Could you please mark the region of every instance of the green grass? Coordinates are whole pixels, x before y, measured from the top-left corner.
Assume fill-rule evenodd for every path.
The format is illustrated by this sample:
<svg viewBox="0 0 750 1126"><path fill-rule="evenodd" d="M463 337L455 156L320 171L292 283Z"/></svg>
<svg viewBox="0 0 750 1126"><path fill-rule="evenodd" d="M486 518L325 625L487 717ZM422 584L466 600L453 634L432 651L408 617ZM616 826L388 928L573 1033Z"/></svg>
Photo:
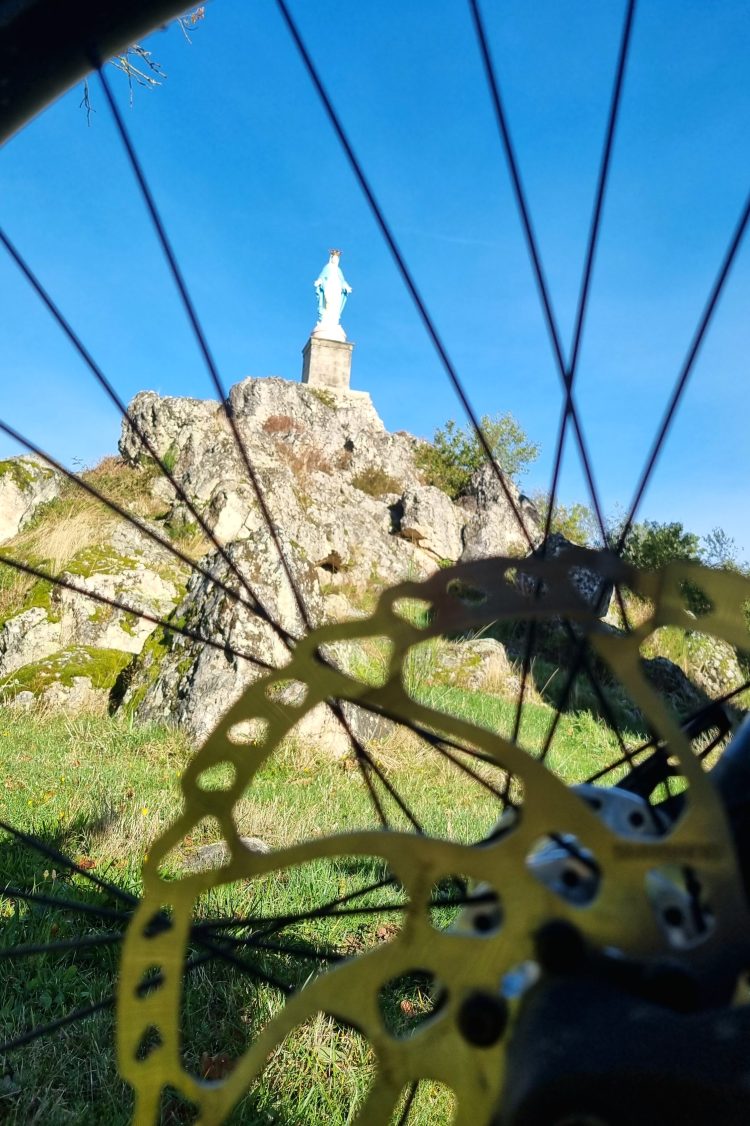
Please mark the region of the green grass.
<svg viewBox="0 0 750 1126"><path fill-rule="evenodd" d="M192 752L180 734L102 717L58 718L0 710L0 786L3 794L2 819L39 838L131 892L140 893L140 864L151 840L171 821L180 802L179 777ZM112 1016L109 1011L63 1029L0 1060L0 1122L11 1124L127 1124L132 1112L132 1093L115 1073ZM231 1123L328 1123L339 1126L350 1122L372 1076L372 1062L363 1037L319 1014L288 1037L274 1052L260 1081L232 1114ZM237 810L241 832L277 846L310 836L377 824L367 791L353 760L330 761L313 748L291 744L268 762ZM108 995L117 977L117 945L0 961L0 1025L3 1040ZM182 1019L186 1062L192 1069L219 1069L239 1056L257 1027L279 1006L278 994L218 961L192 971L186 982ZM381 745L377 758L428 832L464 842L480 840L498 819L498 801L434 752L405 738ZM241 913L268 916L301 912L382 878L387 873L380 859L342 856L212 891L197 906L197 916ZM103 934L115 924L6 896L0 900L0 947ZM0 833L0 885L30 887L55 897L118 905L54 862ZM554 765L565 778L576 781L617 756L615 737L589 713L564 714L553 750ZM401 916L397 913L301 922L283 932L284 942L323 944L348 956L389 940ZM423 702L503 733L511 731L515 707L506 700L443 686L429 686L415 679L415 693ZM384 1020L407 1034L430 1000L417 981L383 998ZM436 1084L422 1084L409 1121L422 1126L437 1126L450 1120L451 1093ZM286 956L257 953L257 965L300 986L314 965ZM553 713L548 706L532 702L525 711L521 740L532 750L541 746ZM215 828L201 825L171 862L175 874L199 845L217 839ZM166 1096L162 1117L164 1124L191 1120L177 1096ZM403 898L397 887L371 892L361 904L399 903ZM499 777L498 769L478 763L484 778ZM405 828L406 819L390 809L394 825ZM444 926L451 912L441 908L435 922Z"/></svg>

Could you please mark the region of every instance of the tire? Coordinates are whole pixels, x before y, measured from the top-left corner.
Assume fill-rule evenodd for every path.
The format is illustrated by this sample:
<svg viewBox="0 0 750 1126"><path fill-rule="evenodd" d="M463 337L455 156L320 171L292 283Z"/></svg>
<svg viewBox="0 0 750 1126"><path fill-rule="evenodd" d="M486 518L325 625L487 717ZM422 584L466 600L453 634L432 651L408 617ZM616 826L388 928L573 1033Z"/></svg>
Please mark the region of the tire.
<svg viewBox="0 0 750 1126"><path fill-rule="evenodd" d="M186 9L184 3L167 0L115 0L105 3L88 0L3 0L0 4L0 73L3 77L0 89L0 141L5 141L59 96L85 77L92 69L92 56L107 60Z"/></svg>

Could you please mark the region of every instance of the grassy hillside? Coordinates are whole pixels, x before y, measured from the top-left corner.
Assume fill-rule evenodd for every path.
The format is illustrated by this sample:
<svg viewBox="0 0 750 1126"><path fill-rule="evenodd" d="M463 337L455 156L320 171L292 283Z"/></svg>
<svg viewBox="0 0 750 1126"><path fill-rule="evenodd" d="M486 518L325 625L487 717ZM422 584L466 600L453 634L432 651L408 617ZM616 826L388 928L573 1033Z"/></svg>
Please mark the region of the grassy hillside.
<svg viewBox="0 0 750 1126"><path fill-rule="evenodd" d="M179 776L192 752L180 734L98 716L70 719L0 710L0 767L5 819L67 854L95 874L138 895L140 862L150 840L171 820L180 804ZM116 1076L112 1045L112 1014L109 1009L6 1056L0 1069L0 1118L9 1123L127 1123L132 1109L130 1092ZM340 1029L321 1014L289 1037L272 1056L262 1081L233 1116L232 1122L347 1123L373 1072L367 1046L356 1032ZM323 759L313 748L293 745L270 762L241 806L239 820L243 833L261 838L272 846L324 831L373 823L373 811L353 761ZM35 1023L56 1020L74 1007L96 1002L110 995L117 972L117 943L0 962L0 1024L6 1037L18 1035ZM183 1016L186 1061L194 1069L218 1076L240 1052L255 1025L279 1005L278 993L212 961L189 974ZM380 748L378 759L432 833L470 842L484 835L497 817L498 800L435 753L392 742ZM353 864L340 857L213 894L198 910L205 914L246 911L267 917L304 911L384 876L378 858ZM82 934L88 941L119 932L122 922L29 903L8 892L0 901L4 948L19 943L63 941ZM92 889L84 879L0 832L0 870L4 886L31 887L54 898L121 908L117 901ZM553 751L556 767L567 779L577 780L613 759L613 734L587 712L564 716ZM285 941L312 942L349 955L386 940L400 917L390 913L303 922L283 931ZM425 687L420 691L426 702L456 710L474 721L508 733L514 717L511 703L484 694ZM421 982L413 982L387 1001L390 1018L406 1032L430 1002ZM449 1121L450 1094L435 1084L422 1084L410 1120L428 1126ZM256 964L299 984L314 966L279 954L256 954ZM523 736L530 749L538 748L553 714L548 706L536 702L527 707ZM400 903L398 891L385 887L359 900L365 906ZM191 1120L175 1096L166 1099L163 1122L176 1123ZM185 843L185 859L213 838L210 829ZM456 909L437 909L439 926L449 922Z"/></svg>

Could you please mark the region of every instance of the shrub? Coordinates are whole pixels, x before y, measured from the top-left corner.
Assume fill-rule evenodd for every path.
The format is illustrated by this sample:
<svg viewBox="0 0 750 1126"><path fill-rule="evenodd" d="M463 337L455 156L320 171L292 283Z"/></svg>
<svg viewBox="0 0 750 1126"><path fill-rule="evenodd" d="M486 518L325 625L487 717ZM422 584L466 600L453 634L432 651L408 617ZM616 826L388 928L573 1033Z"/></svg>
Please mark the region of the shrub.
<svg viewBox="0 0 750 1126"><path fill-rule="evenodd" d="M588 547L601 543L598 533L598 527L595 515L589 506L576 502L568 506L556 501L550 526L551 532L560 534L573 543ZM542 493L537 493L532 497L544 528L546 522L550 497Z"/></svg>
<svg viewBox="0 0 750 1126"><path fill-rule="evenodd" d="M681 522L661 523L654 520L632 525L627 535L622 552L623 558L639 569L655 570L674 562L700 563L699 536L685 531ZM703 591L689 580L680 584L687 606L695 615L701 615L711 609L711 603Z"/></svg>
<svg viewBox="0 0 750 1126"><path fill-rule="evenodd" d="M699 536L685 531L681 522L661 523L654 520L632 525L626 537L622 553L624 559L639 569L655 570L672 562L699 562Z"/></svg>
<svg viewBox="0 0 750 1126"><path fill-rule="evenodd" d="M351 480L352 485L370 496L379 497L388 494L400 494L403 490L400 482L388 474L381 467L370 467L356 474Z"/></svg>
<svg viewBox="0 0 750 1126"><path fill-rule="evenodd" d="M163 455L162 462L167 473L172 474L174 471L179 455L179 450L174 441Z"/></svg>
<svg viewBox="0 0 750 1126"><path fill-rule="evenodd" d="M453 420L448 420L444 427L435 431L432 444L426 443L417 450L415 460L427 483L436 486L453 498L466 489L472 476L487 460L483 445L471 426L461 427ZM481 430L495 460L507 477L514 479L523 474L538 456L539 446L529 440L520 425L510 413L493 416L484 415L480 422Z"/></svg>
<svg viewBox="0 0 750 1126"><path fill-rule="evenodd" d="M311 394L315 396L323 405L331 409L336 409L337 403L335 395L329 391L316 387L310 387L309 389Z"/></svg>
<svg viewBox="0 0 750 1126"><path fill-rule="evenodd" d="M717 527L703 537L700 554L702 561L708 566L721 569L744 572L746 566L740 561L738 548L735 540L719 527Z"/></svg>

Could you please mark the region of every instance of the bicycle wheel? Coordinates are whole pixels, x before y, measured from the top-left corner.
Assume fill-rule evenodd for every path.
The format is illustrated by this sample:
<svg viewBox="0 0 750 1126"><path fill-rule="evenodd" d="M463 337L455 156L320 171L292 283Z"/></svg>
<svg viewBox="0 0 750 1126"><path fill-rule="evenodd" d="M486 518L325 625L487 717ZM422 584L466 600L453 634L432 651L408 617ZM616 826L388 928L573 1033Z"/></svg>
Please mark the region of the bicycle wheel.
<svg viewBox="0 0 750 1126"><path fill-rule="evenodd" d="M277 532L269 497L233 413L227 410L229 432L297 608L300 637L281 624L252 585L248 558L220 543L150 434L135 434L210 539L215 552L198 577L274 631L289 657L255 681L232 706L183 773L184 809L150 846L142 881L102 878L42 836L4 825L22 853L73 873L67 896L36 887L33 865L1 893L11 908L5 961L13 973L38 957L30 1019L3 1039L5 1058L42 1050L64 1029L80 1029L115 1001L93 978L104 968L116 987L119 1072L135 1093L135 1121L320 1121L436 1121L518 1123L704 1121L708 1106L723 1122L746 1120L739 1063L722 1048L727 1021L739 1043L749 951L739 831L727 815L743 744L716 775L703 769L726 744L730 725L721 701L699 702L677 717L643 673L644 646L657 627L690 630L698 611L702 630L743 648L747 636L740 609L750 598L747 580L677 564L657 575L639 574L610 551L551 550L550 521L538 537L494 461L491 470L528 543L528 556L465 562L385 592L371 617L313 630L295 553ZM29 4L7 28L3 55L40 49L30 19L54 20L54 76L27 59L14 69L6 134L89 66L174 12L169 4L101 13L99 4L75 6L76 20L60 19L55 6ZM437 660L437 643L492 629L518 654L518 702L510 711L477 713L477 702L419 674ZM475 425L471 404L287 8L279 7L453 387ZM267 852L242 837L237 804L255 793L264 801L280 781L314 788L314 816L297 801ZM480 10L469 7L553 338L557 337ZM138 158L113 100L113 113L220 400L228 399ZM633 16L632 3L626 12L572 353L579 345ZM597 755L568 766L559 738L577 692L606 720L608 735ZM528 705L535 656L552 652L567 674L542 732L533 730ZM351 746L344 763L311 756L304 771L304 719L326 707ZM224 846L208 869L186 873L174 859L182 841L215 828ZM565 411L557 447L555 483L570 421L596 498L572 393L576 366L564 364L558 342ZM115 390L12 244L3 240L106 392L122 407ZM180 646L203 645L244 655L176 614L162 624ZM629 515L632 520L694 361L695 349L684 367ZM723 261L696 338L700 343L745 230L747 207ZM611 587L622 597L620 632L602 626L600 603ZM54 1102L19 1101L14 1070L8 1089L20 1116L57 1114ZM620 1021L616 1066L597 1049L603 1028ZM296 1069L315 1076L290 1083L287 1097L278 1096L279 1076ZM637 627L628 621L631 595L645 608ZM67 1041L65 1053L91 1052L91 1040ZM39 581L57 581L40 566L19 563ZM66 1006L86 987L86 1001L57 1016L57 999ZM424 789L425 762L443 786ZM572 1005L582 1014L580 1033L567 1025ZM573 725L571 740L592 739L591 729ZM344 1065L354 1055L359 1060L355 1078ZM541 1031L560 1029L551 1047ZM74 1110L97 1122L99 1110ZM353 779L341 797L340 776Z"/></svg>

